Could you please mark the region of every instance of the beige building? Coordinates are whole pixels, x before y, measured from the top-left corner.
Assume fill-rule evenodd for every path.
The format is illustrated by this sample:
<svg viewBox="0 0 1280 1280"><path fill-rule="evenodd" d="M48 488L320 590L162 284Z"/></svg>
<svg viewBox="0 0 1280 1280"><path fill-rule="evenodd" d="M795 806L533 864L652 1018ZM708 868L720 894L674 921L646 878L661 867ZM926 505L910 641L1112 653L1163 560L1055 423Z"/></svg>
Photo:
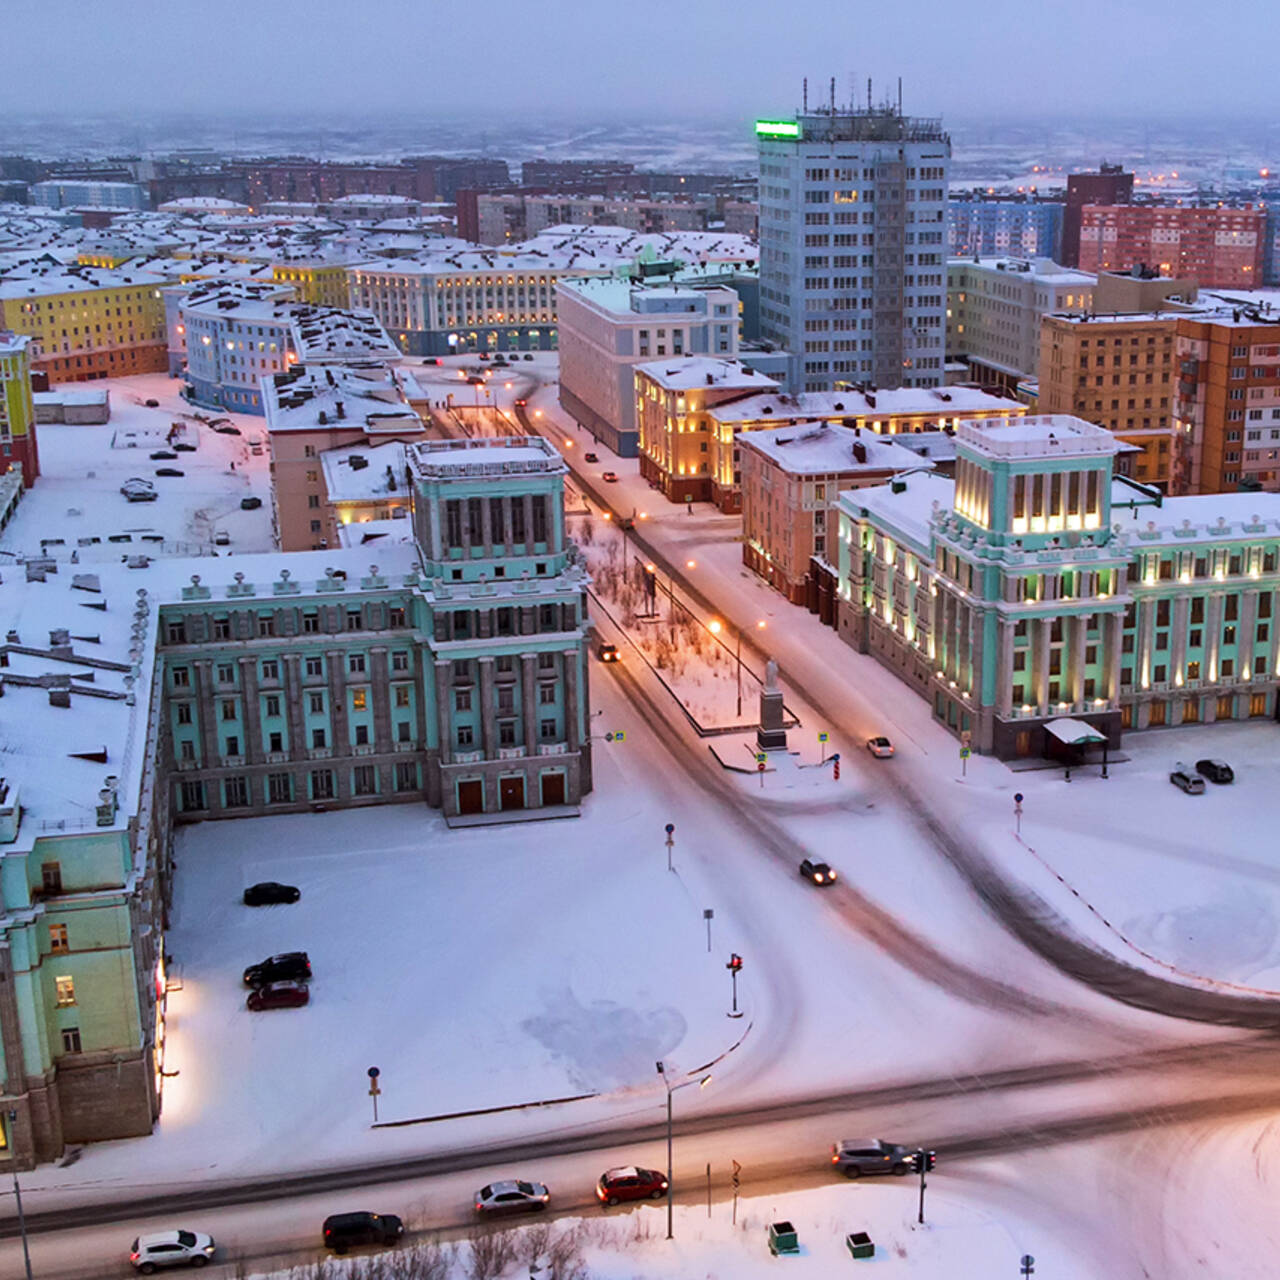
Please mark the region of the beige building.
<svg viewBox="0 0 1280 1280"><path fill-rule="evenodd" d="M811 558L828 556L828 548L834 561L835 518L830 508L838 492L886 482L899 472L916 469L932 470L934 464L892 438L823 421L811 421L748 433L739 441L742 474L743 562L794 603L806 603Z"/></svg>
<svg viewBox="0 0 1280 1280"><path fill-rule="evenodd" d="M426 401L421 389L407 372L379 365L314 367L301 365L263 380L263 398L271 456L276 534L280 549L290 551L338 546L336 526L345 510L349 519L360 506L331 506L329 483L331 478L342 503L349 502L351 490L367 486L363 467L354 470L335 461L326 468L325 455L331 451L427 439L434 434L425 428ZM383 499L371 491L364 498L371 515Z"/></svg>

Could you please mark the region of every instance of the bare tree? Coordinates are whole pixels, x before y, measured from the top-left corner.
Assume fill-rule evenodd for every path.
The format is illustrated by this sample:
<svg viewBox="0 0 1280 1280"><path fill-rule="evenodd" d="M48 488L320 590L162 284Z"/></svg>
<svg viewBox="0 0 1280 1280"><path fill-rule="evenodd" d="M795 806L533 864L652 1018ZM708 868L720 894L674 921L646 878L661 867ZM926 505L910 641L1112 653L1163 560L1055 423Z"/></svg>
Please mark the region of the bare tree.
<svg viewBox="0 0 1280 1280"><path fill-rule="evenodd" d="M468 1280L497 1280L512 1262L514 1255L514 1246L509 1232L491 1230L477 1224L467 1233L469 1249L466 1263Z"/></svg>

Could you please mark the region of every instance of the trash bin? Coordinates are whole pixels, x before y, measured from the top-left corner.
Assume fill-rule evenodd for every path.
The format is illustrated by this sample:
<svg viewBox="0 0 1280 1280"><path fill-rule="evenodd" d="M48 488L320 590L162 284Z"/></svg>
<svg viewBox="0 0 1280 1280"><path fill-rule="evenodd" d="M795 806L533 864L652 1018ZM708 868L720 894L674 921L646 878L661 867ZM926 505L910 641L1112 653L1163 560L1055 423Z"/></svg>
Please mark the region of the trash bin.
<svg viewBox="0 0 1280 1280"><path fill-rule="evenodd" d="M793 1224L788 1221L781 1221L770 1225L768 1235L770 1253L775 1255L799 1252L798 1234Z"/></svg>
<svg viewBox="0 0 1280 1280"><path fill-rule="evenodd" d="M875 1246L867 1232L854 1232L846 1236L846 1243L853 1259L871 1258L875 1257Z"/></svg>

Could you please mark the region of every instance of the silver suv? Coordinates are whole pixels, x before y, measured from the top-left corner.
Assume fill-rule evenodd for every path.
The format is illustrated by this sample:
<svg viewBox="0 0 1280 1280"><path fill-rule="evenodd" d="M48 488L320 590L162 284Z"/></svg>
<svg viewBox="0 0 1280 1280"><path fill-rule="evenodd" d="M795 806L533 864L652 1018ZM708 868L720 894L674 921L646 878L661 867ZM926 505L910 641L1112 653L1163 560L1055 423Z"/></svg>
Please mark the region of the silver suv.
<svg viewBox="0 0 1280 1280"><path fill-rule="evenodd" d="M911 1171L912 1148L880 1140L855 1139L839 1141L832 1146L831 1163L848 1178L856 1178L866 1175L894 1174L901 1177Z"/></svg>
<svg viewBox="0 0 1280 1280"><path fill-rule="evenodd" d="M180 1229L139 1236L134 1240L130 1254L130 1261L137 1271L148 1276L159 1269L178 1266L205 1267L215 1254L215 1241L207 1234Z"/></svg>

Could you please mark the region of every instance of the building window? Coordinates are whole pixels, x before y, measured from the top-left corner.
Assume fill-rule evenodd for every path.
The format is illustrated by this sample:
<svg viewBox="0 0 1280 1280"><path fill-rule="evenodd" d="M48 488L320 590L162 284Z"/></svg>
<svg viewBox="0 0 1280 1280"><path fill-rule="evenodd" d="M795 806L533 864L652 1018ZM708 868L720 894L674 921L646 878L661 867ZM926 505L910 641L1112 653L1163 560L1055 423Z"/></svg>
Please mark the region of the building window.
<svg viewBox="0 0 1280 1280"><path fill-rule="evenodd" d="M308 656L305 660L305 674L309 677L319 677L323 675L323 659L318 656Z"/></svg>
<svg viewBox="0 0 1280 1280"><path fill-rule="evenodd" d="M309 709L312 714L323 714L324 710L324 694L312 692L309 696Z"/></svg>
<svg viewBox="0 0 1280 1280"><path fill-rule="evenodd" d="M498 723L499 735L499 746L504 747L511 747L516 745L516 725L514 720L503 720Z"/></svg>
<svg viewBox="0 0 1280 1280"><path fill-rule="evenodd" d="M190 673L187 667L183 666L173 668L171 674L173 687L190 687Z"/></svg>
<svg viewBox="0 0 1280 1280"><path fill-rule="evenodd" d="M184 781L181 785L181 806L184 812L189 811L203 810L207 808L204 783L200 781Z"/></svg>
<svg viewBox="0 0 1280 1280"><path fill-rule="evenodd" d="M216 641L224 641L230 639L230 623L229 618L224 617L213 619L213 639Z"/></svg>
<svg viewBox="0 0 1280 1280"><path fill-rule="evenodd" d="M396 762L394 783L396 792L402 792L414 790L418 783L416 762L410 761Z"/></svg>
<svg viewBox="0 0 1280 1280"><path fill-rule="evenodd" d="M303 613L303 634L314 634L320 631L318 611L309 611Z"/></svg>
<svg viewBox="0 0 1280 1280"><path fill-rule="evenodd" d="M369 741L369 730L366 724L361 723L355 726L355 745L367 745Z"/></svg>
<svg viewBox="0 0 1280 1280"><path fill-rule="evenodd" d="M367 709L367 690L362 688L352 690L352 709L355 711L363 711Z"/></svg>
<svg viewBox="0 0 1280 1280"><path fill-rule="evenodd" d="M323 749L326 745L326 730L323 728L316 728L312 730L312 749Z"/></svg>
<svg viewBox="0 0 1280 1280"><path fill-rule="evenodd" d="M365 655L360 653L349 654L348 667L350 674L364 674L366 669L366 664Z"/></svg>
<svg viewBox="0 0 1280 1280"><path fill-rule="evenodd" d="M247 778L243 776L236 776L225 779L224 784L224 804L226 808L245 807L249 805L249 791Z"/></svg>
<svg viewBox="0 0 1280 1280"><path fill-rule="evenodd" d="M273 773L268 775L268 801L273 804L288 803L292 801L292 775L288 773Z"/></svg>
<svg viewBox="0 0 1280 1280"><path fill-rule="evenodd" d="M406 616L404 606L391 606L389 609L388 622L390 628L403 628L406 624Z"/></svg>
<svg viewBox="0 0 1280 1280"><path fill-rule="evenodd" d="M192 722L192 708L190 703L177 703L175 707L176 723L179 725L190 725Z"/></svg>
<svg viewBox="0 0 1280 1280"><path fill-rule="evenodd" d="M500 712L510 712L514 711L514 698L515 692L514 687L508 685L499 687L497 691L497 707Z"/></svg>
<svg viewBox="0 0 1280 1280"><path fill-rule="evenodd" d="M62 880L60 862L43 862L41 869L41 876L42 880L41 887L42 893L46 895L56 895L62 893Z"/></svg>
<svg viewBox="0 0 1280 1280"><path fill-rule="evenodd" d="M555 654L548 652L544 652L538 654L538 668L543 671L553 671L555 668Z"/></svg>
<svg viewBox="0 0 1280 1280"><path fill-rule="evenodd" d="M278 717L281 713L281 705L279 695L268 695L265 699L265 715L268 717Z"/></svg>
<svg viewBox="0 0 1280 1280"><path fill-rule="evenodd" d="M168 623L167 631L169 644L178 645L186 643L185 628L185 624L181 621L177 621Z"/></svg>
<svg viewBox="0 0 1280 1280"><path fill-rule="evenodd" d="M402 684L394 687L394 705L398 708L406 708L410 706L411 700L411 686Z"/></svg>
<svg viewBox="0 0 1280 1280"><path fill-rule="evenodd" d="M474 732L472 727L468 725L458 725L456 733L456 739L458 747L472 747L474 740Z"/></svg>
<svg viewBox="0 0 1280 1280"><path fill-rule="evenodd" d="M81 1053L82 1049L81 1035L78 1027L62 1028L61 1035L63 1054Z"/></svg>
<svg viewBox="0 0 1280 1280"><path fill-rule="evenodd" d="M239 739L237 735L229 735L226 739L223 751L224 756L232 757L239 756L240 752L239 745Z"/></svg>
<svg viewBox="0 0 1280 1280"><path fill-rule="evenodd" d="M226 700L221 703L220 713L222 721L235 721L237 714L237 706L235 700Z"/></svg>
<svg viewBox="0 0 1280 1280"><path fill-rule="evenodd" d="M542 684L539 688L539 699L540 705L553 705L556 700L556 687L552 684Z"/></svg>
<svg viewBox="0 0 1280 1280"><path fill-rule="evenodd" d="M224 684L234 684L235 680L235 673L234 666L229 663L219 663L216 669L216 677L218 682Z"/></svg>
<svg viewBox="0 0 1280 1280"><path fill-rule="evenodd" d="M262 679L273 681L279 679L279 665L277 660L267 660L262 663Z"/></svg>
<svg viewBox="0 0 1280 1280"><path fill-rule="evenodd" d="M73 1006L77 1003L73 977L68 975L64 975L55 977L56 1003L59 1007Z"/></svg>
<svg viewBox="0 0 1280 1280"><path fill-rule="evenodd" d="M557 735L557 721L554 719L544 719L540 721L540 738L544 741L551 741L555 739Z"/></svg>
<svg viewBox="0 0 1280 1280"><path fill-rule="evenodd" d="M363 629L363 618L362 611L358 609L349 609L346 613L346 629L350 631Z"/></svg>
<svg viewBox="0 0 1280 1280"><path fill-rule="evenodd" d="M459 689L455 691L455 710L462 712L469 712L472 708L472 691L469 689Z"/></svg>
<svg viewBox="0 0 1280 1280"><path fill-rule="evenodd" d="M332 770L325 770L316 770L311 772L311 795L314 800L334 799L334 776Z"/></svg>
<svg viewBox="0 0 1280 1280"><path fill-rule="evenodd" d="M409 653L402 651L396 651L392 653L392 670L398 672L406 672L409 668Z"/></svg>
<svg viewBox="0 0 1280 1280"><path fill-rule="evenodd" d="M370 764L355 767L353 778L354 795L363 796L376 794L376 768Z"/></svg>
<svg viewBox="0 0 1280 1280"><path fill-rule="evenodd" d="M275 634L275 620L273 615L259 615L257 621L257 635L260 637L273 637Z"/></svg>
<svg viewBox="0 0 1280 1280"><path fill-rule="evenodd" d="M401 721L397 723L397 740L403 742L407 742L411 741L411 724L407 721Z"/></svg>
<svg viewBox="0 0 1280 1280"><path fill-rule="evenodd" d="M50 946L51 953L66 953L69 949L68 932L66 924L49 924Z"/></svg>

